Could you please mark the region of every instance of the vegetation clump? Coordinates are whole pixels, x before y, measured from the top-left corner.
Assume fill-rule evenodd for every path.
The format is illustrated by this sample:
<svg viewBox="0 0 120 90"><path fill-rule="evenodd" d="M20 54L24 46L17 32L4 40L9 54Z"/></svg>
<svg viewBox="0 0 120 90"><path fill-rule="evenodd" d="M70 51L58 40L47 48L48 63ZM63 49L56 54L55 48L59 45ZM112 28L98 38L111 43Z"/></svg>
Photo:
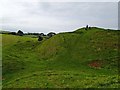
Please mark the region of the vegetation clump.
<svg viewBox="0 0 120 90"><path fill-rule="evenodd" d="M47 34L48 38L52 37L53 36L57 34L53 32L51 32Z"/></svg>
<svg viewBox="0 0 120 90"><path fill-rule="evenodd" d="M40 35L38 38L38 41L42 41L43 39Z"/></svg>
<svg viewBox="0 0 120 90"><path fill-rule="evenodd" d="M22 36L25 34L20 30L17 32L17 35Z"/></svg>

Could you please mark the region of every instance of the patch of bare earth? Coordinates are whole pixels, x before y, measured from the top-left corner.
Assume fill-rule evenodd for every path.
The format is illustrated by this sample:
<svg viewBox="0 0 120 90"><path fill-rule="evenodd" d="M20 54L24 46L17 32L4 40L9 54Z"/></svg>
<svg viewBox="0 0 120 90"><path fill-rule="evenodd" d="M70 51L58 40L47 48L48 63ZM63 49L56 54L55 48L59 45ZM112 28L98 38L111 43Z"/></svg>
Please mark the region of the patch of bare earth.
<svg viewBox="0 0 120 90"><path fill-rule="evenodd" d="M88 65L93 68L100 69L102 67L103 63L104 62L100 60L96 60L91 62L88 64Z"/></svg>

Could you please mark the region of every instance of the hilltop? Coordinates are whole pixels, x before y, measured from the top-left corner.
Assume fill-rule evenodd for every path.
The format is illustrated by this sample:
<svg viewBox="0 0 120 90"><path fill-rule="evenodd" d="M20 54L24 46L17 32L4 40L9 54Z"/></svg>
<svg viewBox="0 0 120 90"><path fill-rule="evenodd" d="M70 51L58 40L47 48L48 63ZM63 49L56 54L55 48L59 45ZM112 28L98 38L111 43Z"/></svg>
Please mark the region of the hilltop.
<svg viewBox="0 0 120 90"><path fill-rule="evenodd" d="M100 28L94 27L89 28L91 29L85 30L85 28L81 28L72 32L60 33L48 39L43 39L41 42L37 41L37 38L27 37L23 36L9 35L4 34L2 35L3 45L2 47L3 51L3 87L6 88L16 87L19 88L33 88L31 87L38 88L74 88L74 87L78 88L82 87L83 88L92 87L107 88L118 87L118 44L119 46L118 39L118 33L120 33L120 31L116 30L111 30Z"/></svg>

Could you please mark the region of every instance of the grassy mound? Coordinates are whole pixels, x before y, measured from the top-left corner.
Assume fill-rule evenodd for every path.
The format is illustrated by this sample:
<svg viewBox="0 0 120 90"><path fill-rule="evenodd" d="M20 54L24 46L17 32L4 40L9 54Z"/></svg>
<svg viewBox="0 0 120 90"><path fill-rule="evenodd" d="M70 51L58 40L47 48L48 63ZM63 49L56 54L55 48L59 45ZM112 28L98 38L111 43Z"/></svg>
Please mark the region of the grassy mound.
<svg viewBox="0 0 120 90"><path fill-rule="evenodd" d="M35 87L40 88L64 88L69 87L67 88L80 87L84 88L91 87L107 87L105 88L110 87L108 88L114 87L118 87L118 35L119 31L102 29L100 28L93 27L87 30L83 28L77 30L73 32L61 33L56 35L49 39L45 40L41 42L37 41L37 38L26 37L22 36L7 35L3 35L3 78L4 78L3 82L3 86L4 88L8 87L27 88Z"/></svg>

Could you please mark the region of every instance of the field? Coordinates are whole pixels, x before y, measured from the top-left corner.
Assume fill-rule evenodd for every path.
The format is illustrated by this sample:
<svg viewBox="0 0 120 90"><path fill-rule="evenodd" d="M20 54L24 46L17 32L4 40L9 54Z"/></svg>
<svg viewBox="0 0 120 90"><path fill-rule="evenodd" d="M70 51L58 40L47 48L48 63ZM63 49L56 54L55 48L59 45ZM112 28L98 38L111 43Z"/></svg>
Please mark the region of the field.
<svg viewBox="0 0 120 90"><path fill-rule="evenodd" d="M83 28L81 28L73 32L60 33L54 36L49 39L45 39L41 41L38 41L37 38L33 38L28 36L20 36L3 34L2 37L2 57L3 61L2 62L3 76L2 81L3 79L3 88L117 88L119 87L118 76L118 45L119 47L118 38L118 33L120 33L120 31L103 29L101 28L93 27L90 29L86 30Z"/></svg>

